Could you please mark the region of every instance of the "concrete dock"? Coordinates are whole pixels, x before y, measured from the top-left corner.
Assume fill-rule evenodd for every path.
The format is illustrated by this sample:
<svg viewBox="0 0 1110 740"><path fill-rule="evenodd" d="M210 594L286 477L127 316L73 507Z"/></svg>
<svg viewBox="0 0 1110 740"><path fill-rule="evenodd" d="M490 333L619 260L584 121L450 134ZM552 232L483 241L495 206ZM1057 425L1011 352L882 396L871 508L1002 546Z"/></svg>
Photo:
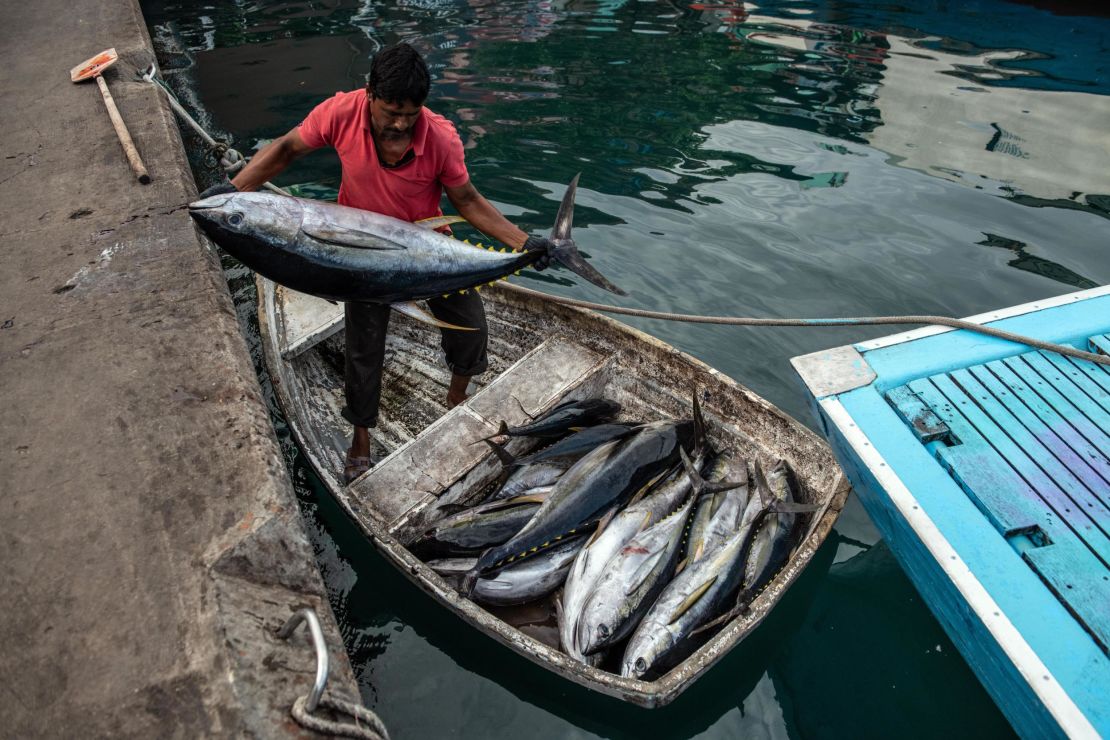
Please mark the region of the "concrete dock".
<svg viewBox="0 0 1110 740"><path fill-rule="evenodd" d="M300 606L316 607L332 647L331 696L357 702L358 694L217 258L180 207L196 194L173 114L157 91L134 75L153 58L144 20L135 0L39 0L7 4L0 29L3 149L0 165L0 448L0 600L4 605L0 658L0 735L11 737L88 737L309 736L289 716L289 708L312 684L316 658L303 626L288 644L272 634ZM131 174L95 83L71 84L69 68L113 45L122 58L104 75L154 182L141 186Z"/></svg>

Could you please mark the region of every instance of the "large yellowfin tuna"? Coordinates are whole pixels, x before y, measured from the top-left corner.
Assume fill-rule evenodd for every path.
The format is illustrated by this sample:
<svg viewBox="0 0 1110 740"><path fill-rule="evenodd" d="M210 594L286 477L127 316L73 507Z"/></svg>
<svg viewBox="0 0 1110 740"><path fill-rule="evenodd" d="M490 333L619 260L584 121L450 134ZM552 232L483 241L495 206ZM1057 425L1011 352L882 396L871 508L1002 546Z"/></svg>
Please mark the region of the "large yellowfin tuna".
<svg viewBox="0 0 1110 740"><path fill-rule="evenodd" d="M462 219L442 216L415 224L373 212L330 203L261 192L246 192L217 195L189 204L190 214L214 242L262 276L292 289L331 300L387 304L431 323L442 324L410 303L490 284L532 265L545 256L559 262L593 284L620 295L624 294L581 257L571 236L577 175L566 190L551 236L549 250L512 251L480 248L433 230Z"/></svg>

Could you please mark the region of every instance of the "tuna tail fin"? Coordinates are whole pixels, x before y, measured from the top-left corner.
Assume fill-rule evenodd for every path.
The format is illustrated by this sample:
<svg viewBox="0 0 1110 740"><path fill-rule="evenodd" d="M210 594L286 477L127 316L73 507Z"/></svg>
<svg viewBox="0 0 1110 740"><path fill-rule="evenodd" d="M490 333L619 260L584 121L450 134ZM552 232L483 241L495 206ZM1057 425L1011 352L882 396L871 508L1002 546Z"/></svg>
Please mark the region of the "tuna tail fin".
<svg viewBox="0 0 1110 740"><path fill-rule="evenodd" d="M695 497L721 492L747 485L747 479L731 481L707 482L699 473L684 449L680 447L679 450L682 462L693 485Z"/></svg>
<svg viewBox="0 0 1110 740"><path fill-rule="evenodd" d="M761 505L767 509L774 501L774 497L772 493L758 457L755 457L753 465L753 471L755 495L759 497Z"/></svg>
<svg viewBox="0 0 1110 740"><path fill-rule="evenodd" d="M455 503L440 504L435 510L443 518L451 516L472 507L463 504Z"/></svg>
<svg viewBox="0 0 1110 740"><path fill-rule="evenodd" d="M517 464L517 459L502 446L488 438L481 440L488 445L500 461L503 467L507 468Z"/></svg>
<svg viewBox="0 0 1110 740"><path fill-rule="evenodd" d="M475 567L464 575L460 588L460 594L470 599L480 574L476 564Z"/></svg>
<svg viewBox="0 0 1110 740"><path fill-rule="evenodd" d="M757 457L754 462L755 489L763 507L769 512L778 513L806 513L816 511L823 507L819 504L798 503L794 501L784 501L777 499L771 491L761 465Z"/></svg>
<svg viewBox="0 0 1110 740"><path fill-rule="evenodd" d="M550 238L555 245L550 251L549 256L594 285L621 296L628 295L625 291L613 284L583 258L571 236L573 221L573 210L578 180L580 175L576 175L570 183L564 195Z"/></svg>

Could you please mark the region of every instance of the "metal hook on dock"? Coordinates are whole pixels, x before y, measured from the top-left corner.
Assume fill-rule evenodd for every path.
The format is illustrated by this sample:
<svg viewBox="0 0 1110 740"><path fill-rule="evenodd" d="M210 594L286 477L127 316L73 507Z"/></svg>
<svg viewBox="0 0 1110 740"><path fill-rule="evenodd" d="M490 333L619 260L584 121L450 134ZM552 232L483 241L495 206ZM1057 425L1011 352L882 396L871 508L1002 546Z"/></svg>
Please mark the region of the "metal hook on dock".
<svg viewBox="0 0 1110 740"><path fill-rule="evenodd" d="M311 635L317 658L316 677L312 691L308 694L305 700L305 709L310 713L314 712L319 704L327 683L330 668L328 648L317 616L314 610L310 608L304 608L293 614L277 632L277 637L287 641L301 621L307 622Z"/></svg>
<svg viewBox="0 0 1110 740"><path fill-rule="evenodd" d="M384 725L374 712L358 704L324 696L330 668L328 647L318 617L312 608L302 608L295 613L275 632L278 638L288 640L301 622L306 622L310 631L317 659L316 678L312 689L306 696L300 697L294 702L291 712L295 720L305 728L321 733L372 740L389 740L389 735ZM346 715L354 719L354 724L328 719L314 714L321 705L338 715Z"/></svg>

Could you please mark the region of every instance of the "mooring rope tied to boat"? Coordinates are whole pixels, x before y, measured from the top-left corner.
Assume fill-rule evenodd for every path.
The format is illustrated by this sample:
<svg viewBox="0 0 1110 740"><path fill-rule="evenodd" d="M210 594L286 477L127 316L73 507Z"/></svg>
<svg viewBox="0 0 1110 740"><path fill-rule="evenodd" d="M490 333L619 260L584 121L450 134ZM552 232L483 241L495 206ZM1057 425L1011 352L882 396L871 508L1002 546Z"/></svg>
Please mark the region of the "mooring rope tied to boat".
<svg viewBox="0 0 1110 740"><path fill-rule="evenodd" d="M305 622L310 632L317 659L316 676L312 690L307 694L296 699L290 712L297 722L307 729L324 734L357 738L364 740L389 740L389 734L384 724L373 711L361 705L324 695L329 672L329 656L327 644L316 613L312 608L303 608L294 613L277 631L277 638L288 640L301 622ZM346 716L353 719L353 723L326 718L316 714L319 707L327 708L338 716Z"/></svg>
<svg viewBox="0 0 1110 740"><path fill-rule="evenodd" d="M209 153L221 169L228 174L239 171L246 164L246 160L241 153L226 142L217 140L208 133L186 110L166 83L158 77L156 65L152 63L146 70L137 70L138 77L164 93L171 107L194 131L209 146ZM279 187L267 182L263 186L277 193L288 195L288 192Z"/></svg>
<svg viewBox="0 0 1110 740"><path fill-rule="evenodd" d="M904 324L936 325L966 330L1110 367L1110 356L1080 350L1070 346L1040 340L1023 335L961 319L942 316L920 315L909 315L866 317L817 318L769 318L729 317L683 314L614 306L558 296L514 284L512 289L564 305L614 314L678 322L713 324L734 326L797 327L854 326Z"/></svg>
<svg viewBox="0 0 1110 740"><path fill-rule="evenodd" d="M957 329L962 329L1110 367L1110 356L1090 352L951 317L926 315L906 315L871 317L812 318L769 318L729 317L686 314L620 307L558 296L513 284L516 290L564 305L613 314L678 322L738 326L795 327L856 326L912 324L944 326ZM140 78L150 83L165 94L171 106L218 155L220 165L228 173L242 168L246 161L238 151L210 136L183 107L167 84L157 77L156 65L152 64L146 71L138 71ZM263 186L279 194L290 195L287 191L267 181Z"/></svg>

